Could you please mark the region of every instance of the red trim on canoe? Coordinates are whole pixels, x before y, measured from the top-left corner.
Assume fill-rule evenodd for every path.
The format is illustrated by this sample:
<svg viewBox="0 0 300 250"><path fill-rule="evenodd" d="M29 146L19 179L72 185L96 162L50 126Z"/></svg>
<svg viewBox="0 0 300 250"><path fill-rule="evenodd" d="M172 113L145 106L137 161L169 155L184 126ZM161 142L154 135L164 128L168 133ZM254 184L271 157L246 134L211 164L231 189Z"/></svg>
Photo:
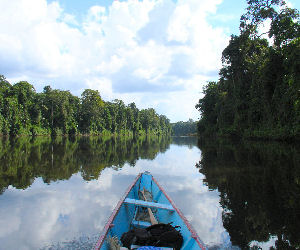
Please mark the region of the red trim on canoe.
<svg viewBox="0 0 300 250"><path fill-rule="evenodd" d="M115 217L119 211L121 206L131 190L136 183L139 178L141 177L142 173L140 173L136 178L132 184L130 185L125 193L118 203L116 207L109 218L104 228L102 233L97 242L94 248L94 249L98 249L97 250L101 248L109 230Z"/></svg>
<svg viewBox="0 0 300 250"><path fill-rule="evenodd" d="M185 217L181 211L180 211L172 200L167 194L165 191L159 184L152 175L152 179L163 193L169 201L179 215L186 225L189 230L192 234L192 238L194 238L197 243L202 250L204 250L206 249L204 245L201 241L199 237L194 229L189 222Z"/></svg>

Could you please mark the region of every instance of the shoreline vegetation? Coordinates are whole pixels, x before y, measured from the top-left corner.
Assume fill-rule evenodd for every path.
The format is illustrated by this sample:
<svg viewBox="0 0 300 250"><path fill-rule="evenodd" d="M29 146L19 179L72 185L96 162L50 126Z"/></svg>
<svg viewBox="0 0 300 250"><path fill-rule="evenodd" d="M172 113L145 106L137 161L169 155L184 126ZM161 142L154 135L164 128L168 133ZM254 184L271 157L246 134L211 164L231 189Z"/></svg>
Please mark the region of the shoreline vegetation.
<svg viewBox="0 0 300 250"><path fill-rule="evenodd" d="M0 75L0 136L55 136L78 135L89 136L100 135L105 137L118 136L126 136L131 137L135 136L158 135L171 135L171 126L170 121L165 115L158 115L153 108L139 110L136 106L134 102L127 105L121 100L116 99L112 101L103 101L98 90L85 89L80 98L73 95L68 91L53 89L49 86L44 87L43 92L37 94L32 84L25 81L21 81L13 85L10 84L3 75Z"/></svg>
<svg viewBox="0 0 300 250"><path fill-rule="evenodd" d="M248 0L248 6L246 14L242 15L240 25L240 35L236 36L232 35L229 44L222 53L222 61L223 65L219 73L220 79L216 82L209 82L203 89L204 97L200 99L196 107L201 112L201 118L198 124L198 132L200 136L219 137L235 137L245 139L293 141L300 141L300 31L299 10L289 8L282 0L272 1L262 0L264 1ZM261 33L261 28L266 22L270 22L269 29L266 33Z"/></svg>
<svg viewBox="0 0 300 250"><path fill-rule="evenodd" d="M190 119L189 120L185 122L181 121L175 123L171 123L172 129L172 136L197 136L197 121L192 121L194 120Z"/></svg>

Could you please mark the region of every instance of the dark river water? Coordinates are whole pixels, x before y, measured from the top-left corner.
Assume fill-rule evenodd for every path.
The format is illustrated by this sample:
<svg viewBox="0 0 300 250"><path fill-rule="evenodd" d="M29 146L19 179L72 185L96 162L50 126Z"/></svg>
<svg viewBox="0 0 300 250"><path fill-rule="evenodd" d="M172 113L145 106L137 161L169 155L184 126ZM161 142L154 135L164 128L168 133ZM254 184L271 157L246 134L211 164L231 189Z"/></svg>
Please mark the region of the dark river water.
<svg viewBox="0 0 300 250"><path fill-rule="evenodd" d="M195 228L203 242L211 249L300 249L300 145L276 143L219 141L213 140L202 141L194 137L168 138L140 138L135 140L123 139L103 139L99 137L57 138L53 140L47 137L35 138L20 138L13 140L0 140L0 249L91 249L113 209L126 189L140 172L150 171Z"/></svg>

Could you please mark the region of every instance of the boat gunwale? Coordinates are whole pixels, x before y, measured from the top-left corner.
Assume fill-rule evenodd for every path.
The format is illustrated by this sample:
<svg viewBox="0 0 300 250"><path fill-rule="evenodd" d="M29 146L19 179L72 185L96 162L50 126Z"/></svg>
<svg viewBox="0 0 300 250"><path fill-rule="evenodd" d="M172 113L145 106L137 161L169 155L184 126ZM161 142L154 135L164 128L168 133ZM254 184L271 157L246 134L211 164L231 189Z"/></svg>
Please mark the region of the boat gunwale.
<svg viewBox="0 0 300 250"><path fill-rule="evenodd" d="M206 250L206 247L205 247L203 242L200 239L198 235L192 226L181 211L176 205L173 201L165 191L162 186L158 183L154 177L152 175L152 180L155 182L159 189L160 189L171 204L175 210L181 218L186 226L187 226L188 230L191 232L192 236L191 236L197 243L202 250Z"/></svg>
<svg viewBox="0 0 300 250"><path fill-rule="evenodd" d="M113 211L106 224L100 236L95 245L94 249L95 249L99 250L102 246L110 228L112 227L112 223L129 193L137 182L137 181L143 176L141 175L146 173L139 173L132 184L130 185L122 197ZM191 233L192 234L191 236L202 250L206 250L206 248L204 244L200 239L198 235L192 226L181 211L175 204L173 201L165 191L163 188L151 174L152 179L165 196L171 204Z"/></svg>
<svg viewBox="0 0 300 250"><path fill-rule="evenodd" d="M122 197L119 201L117 205L113 211L106 224L98 240L95 245L94 249L98 249L97 250L101 248L103 244L109 230L112 226L112 223L119 211L124 201L136 183L142 175L144 173L139 173L141 174L138 174L134 181L128 188Z"/></svg>

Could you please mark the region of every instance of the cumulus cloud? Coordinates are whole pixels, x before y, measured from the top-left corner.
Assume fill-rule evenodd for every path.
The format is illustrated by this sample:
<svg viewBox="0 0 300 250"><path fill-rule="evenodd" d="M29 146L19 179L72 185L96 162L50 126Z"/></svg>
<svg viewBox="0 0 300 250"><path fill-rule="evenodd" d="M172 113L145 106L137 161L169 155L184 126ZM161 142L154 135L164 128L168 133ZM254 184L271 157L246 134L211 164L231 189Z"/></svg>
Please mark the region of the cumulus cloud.
<svg viewBox="0 0 300 250"><path fill-rule="evenodd" d="M208 23L207 16L215 13L218 5L223 0L179 0L175 2L171 0L115 1L109 7L97 6L91 6L82 21L77 20L75 16L63 9L57 1L49 3L45 0L13 0L15 1L0 1L0 7L3 11L0 18L0 67L4 75L10 80L27 80L33 83L38 90L49 84L55 88L68 89L75 94L86 88L92 87L99 90L104 99L110 99L119 98L134 102L140 107L145 107L145 103L172 118L172 121L189 119L188 114L195 119L198 115L194 107L205 80L217 79L220 66L221 53L226 45L228 38L222 29L215 28ZM172 106L175 98L185 109L176 109L176 114ZM193 99L191 106L183 105ZM165 93L161 99L159 93Z"/></svg>

